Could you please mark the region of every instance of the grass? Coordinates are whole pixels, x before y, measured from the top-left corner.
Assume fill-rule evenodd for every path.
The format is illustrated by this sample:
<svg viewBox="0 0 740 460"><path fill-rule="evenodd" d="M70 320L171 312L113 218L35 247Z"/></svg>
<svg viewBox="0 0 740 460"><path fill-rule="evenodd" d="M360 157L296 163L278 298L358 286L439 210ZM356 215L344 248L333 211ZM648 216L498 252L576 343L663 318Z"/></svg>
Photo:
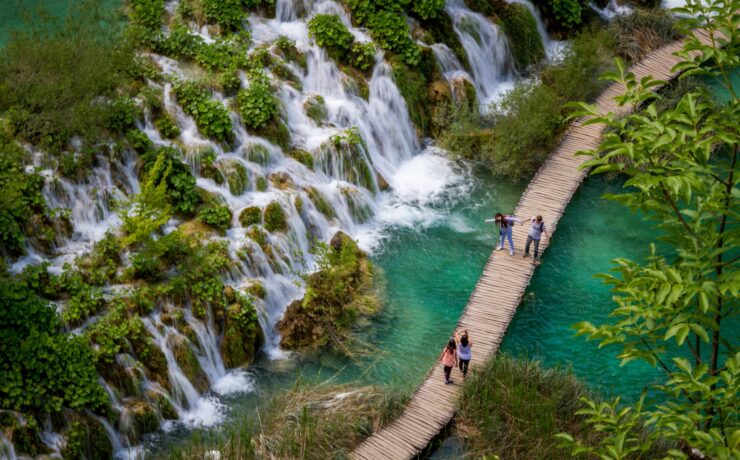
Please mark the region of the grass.
<svg viewBox="0 0 740 460"><path fill-rule="evenodd" d="M272 398L252 417L222 432L197 433L187 443L175 447L162 457L172 460L184 460L209 458L218 458L222 460L279 458L312 459L346 458L351 451L365 439L400 415L408 397L405 392L372 386L358 386L350 384L330 385L328 381L316 384L310 384L299 380L291 389ZM220 456L214 457L213 451L219 452Z"/></svg>
<svg viewBox="0 0 740 460"><path fill-rule="evenodd" d="M571 454L560 449L555 434L567 431L580 439L595 440L596 435L590 432L584 422L584 417L576 415L576 411L583 407L581 396L594 397L586 386L571 373L558 369L544 369L538 361L517 360L506 354L501 354L484 366L475 370L463 386L456 422L457 435L464 441L468 458L479 458L498 455L507 459L557 459L568 458Z"/></svg>

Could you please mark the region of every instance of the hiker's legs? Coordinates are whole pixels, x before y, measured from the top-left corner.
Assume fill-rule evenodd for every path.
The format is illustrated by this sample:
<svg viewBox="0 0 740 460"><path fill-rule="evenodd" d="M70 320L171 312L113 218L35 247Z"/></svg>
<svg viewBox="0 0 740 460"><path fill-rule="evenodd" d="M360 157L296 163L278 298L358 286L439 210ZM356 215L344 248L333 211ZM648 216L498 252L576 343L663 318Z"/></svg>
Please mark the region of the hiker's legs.
<svg viewBox="0 0 740 460"><path fill-rule="evenodd" d="M538 248L539 250L540 239L536 239L538 240L534 240L534 259L539 259L539 255Z"/></svg>
<svg viewBox="0 0 740 460"><path fill-rule="evenodd" d="M499 250L503 249L504 241L504 234L502 230L500 230L499 233L499 238L498 245L497 249Z"/></svg>
<svg viewBox="0 0 740 460"><path fill-rule="evenodd" d="M445 382L449 382L450 380L450 376L452 368L451 366L444 366Z"/></svg>
<svg viewBox="0 0 740 460"><path fill-rule="evenodd" d="M470 360L462 360L461 358L460 363L460 369L462 372L464 377L465 377L467 373Z"/></svg>
<svg viewBox="0 0 740 460"><path fill-rule="evenodd" d="M524 254L525 257L529 255L530 247L530 246L533 240L534 241L531 235L528 235L526 242ZM535 241L535 259L537 256L537 249L538 241Z"/></svg>
<svg viewBox="0 0 740 460"><path fill-rule="evenodd" d="M506 239L508 240L510 252L513 253L514 249L513 240L513 232L510 226L506 231Z"/></svg>

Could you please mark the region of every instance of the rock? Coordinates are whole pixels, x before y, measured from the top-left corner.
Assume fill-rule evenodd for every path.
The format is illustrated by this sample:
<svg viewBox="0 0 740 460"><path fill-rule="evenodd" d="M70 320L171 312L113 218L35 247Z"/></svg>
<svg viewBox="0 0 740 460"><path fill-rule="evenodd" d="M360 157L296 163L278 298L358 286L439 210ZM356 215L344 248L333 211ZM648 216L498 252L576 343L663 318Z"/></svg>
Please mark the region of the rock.
<svg viewBox="0 0 740 460"><path fill-rule="evenodd" d="M284 190L294 188L294 184L290 176L286 172L282 171L278 171L268 175L268 178L273 185L280 190Z"/></svg>
<svg viewBox="0 0 740 460"><path fill-rule="evenodd" d="M160 422L156 411L148 401L138 398L128 398L124 403L121 427L124 432L132 443L139 443L144 435L154 432L159 428Z"/></svg>
<svg viewBox="0 0 740 460"><path fill-rule="evenodd" d="M376 170L376 180L378 187L379 191L386 191L390 189L390 186L386 179L378 172Z"/></svg>
<svg viewBox="0 0 740 460"><path fill-rule="evenodd" d="M171 336L170 340L175 343L170 344L175 359L182 371L194 387L201 393L207 391L210 385L209 381L188 341L182 337L176 336Z"/></svg>
<svg viewBox="0 0 740 460"><path fill-rule="evenodd" d="M65 417L69 423L68 429L61 432L67 442L61 452L64 459L103 459L112 458L113 454L113 448L104 427L95 419L87 415L74 411L65 411Z"/></svg>
<svg viewBox="0 0 740 460"><path fill-rule="evenodd" d="M257 224L261 223L262 219L262 211L260 207L256 206L250 206L245 208L241 211L239 216L239 220L243 227L249 227L250 225Z"/></svg>

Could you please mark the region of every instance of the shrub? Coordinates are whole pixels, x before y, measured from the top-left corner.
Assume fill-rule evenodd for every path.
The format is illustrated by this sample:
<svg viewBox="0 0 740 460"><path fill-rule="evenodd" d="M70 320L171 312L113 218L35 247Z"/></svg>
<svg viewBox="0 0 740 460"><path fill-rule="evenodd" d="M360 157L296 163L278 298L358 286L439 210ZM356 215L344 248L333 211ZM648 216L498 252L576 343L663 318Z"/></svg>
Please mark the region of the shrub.
<svg viewBox="0 0 740 460"><path fill-rule="evenodd" d="M224 231L230 227L232 219L232 215L230 209L225 205L211 205L203 208L199 213L198 217L200 221L220 231Z"/></svg>
<svg viewBox="0 0 740 460"><path fill-rule="evenodd" d="M203 11L207 20L214 22L226 30L237 30L242 24L245 14L242 8L242 0L202 0Z"/></svg>
<svg viewBox="0 0 740 460"><path fill-rule="evenodd" d="M649 52L678 39L681 35L675 27L675 19L672 14L662 9L646 10L637 9L627 15L619 15L609 24L609 30L615 38L616 53L629 62L636 62L643 58Z"/></svg>
<svg viewBox="0 0 740 460"><path fill-rule="evenodd" d="M247 227L251 225L261 223L262 219L262 212L260 208L256 206L249 206L240 212L239 219L243 227Z"/></svg>
<svg viewBox="0 0 740 460"><path fill-rule="evenodd" d="M581 19L582 11L580 3L576 0L551 0L552 8L556 19L561 25L567 28L573 28L581 23Z"/></svg>
<svg viewBox="0 0 740 460"><path fill-rule="evenodd" d="M239 111L246 126L254 129L258 129L263 127L276 118L279 113L279 101L270 87L268 79L262 73L252 73L250 84L246 89L240 90L237 96L236 101Z"/></svg>
<svg viewBox="0 0 740 460"><path fill-rule="evenodd" d="M410 36L410 31L404 15L384 10L376 12L369 17L368 22L368 26L374 39L382 48L398 54L405 63L412 66L418 64L420 60L420 51L418 47L412 40Z"/></svg>
<svg viewBox="0 0 740 460"><path fill-rule="evenodd" d="M149 152L142 157L143 164L142 171L144 175L148 174L152 168L161 157L164 167L158 174L160 174L166 170L170 171L166 177L167 189L166 191L168 203L171 205L173 210L186 216L193 216L201 201L196 185L196 180L193 176L188 166L181 159L181 153L173 147L160 147L157 149ZM159 180L160 176L154 179Z"/></svg>
<svg viewBox="0 0 740 460"><path fill-rule="evenodd" d="M344 57L349 50L353 40L353 36L342 22L339 16L334 14L316 14L308 23L309 34L316 42L320 46L326 49L333 58L340 60Z"/></svg>
<svg viewBox="0 0 740 460"><path fill-rule="evenodd" d="M273 201L265 208L263 217L265 229L270 232L279 231L285 231L288 227L285 213L279 202Z"/></svg>
<svg viewBox="0 0 740 460"><path fill-rule="evenodd" d="M150 239L152 233L157 231L170 220L172 208L168 201L166 180L171 171L171 167L166 166L166 157L158 156L155 162L147 172L141 183L141 191L119 206L119 214L122 221L122 228L126 235L122 242L126 245L138 245Z"/></svg>
<svg viewBox="0 0 740 460"><path fill-rule="evenodd" d="M3 383L0 387L0 407L27 413L43 414L49 412L58 412L64 407L81 410L87 408L99 411L108 403L107 395L99 384L91 351L82 337L60 332L60 325L54 309L44 301L17 281L2 277L0 281L0 379Z"/></svg>
<svg viewBox="0 0 740 460"><path fill-rule="evenodd" d="M431 19L436 17L442 13L445 5L445 0L412 0L411 5L412 5L411 10L423 20Z"/></svg>
<svg viewBox="0 0 740 460"><path fill-rule="evenodd" d="M26 173L23 161L25 156L24 150L16 144L6 140L0 133L0 197L0 253L5 256L15 257L25 254L26 235L35 216L42 216L46 214L47 208L42 192L44 181L42 177L35 172ZM37 228L33 231L39 234L41 229Z"/></svg>
<svg viewBox="0 0 740 460"><path fill-rule="evenodd" d="M148 29L155 31L159 30L163 23L164 14L165 10L164 5L164 0L129 0L131 9L130 13L130 17L133 23L141 25Z"/></svg>
<svg viewBox="0 0 740 460"><path fill-rule="evenodd" d="M244 31L239 34L232 34L225 38L220 37L211 43L207 43L197 36L192 46L192 50L183 49L183 53L192 53L185 55L208 70L229 73L235 73L235 69L245 69L249 67L247 55L249 46L251 39L247 31Z"/></svg>
<svg viewBox="0 0 740 460"><path fill-rule="evenodd" d="M198 127L204 135L219 141L226 141L230 139L232 128L231 120L227 109L218 101L211 99L210 92L202 86L197 83L186 81L178 81L173 85L173 89L179 103L185 112L192 116L195 120Z"/></svg>
<svg viewBox="0 0 740 460"><path fill-rule="evenodd" d="M374 45L371 41L366 43L355 43L351 49L351 62L352 66L359 70L366 71L370 69L374 66L375 62L376 50Z"/></svg>

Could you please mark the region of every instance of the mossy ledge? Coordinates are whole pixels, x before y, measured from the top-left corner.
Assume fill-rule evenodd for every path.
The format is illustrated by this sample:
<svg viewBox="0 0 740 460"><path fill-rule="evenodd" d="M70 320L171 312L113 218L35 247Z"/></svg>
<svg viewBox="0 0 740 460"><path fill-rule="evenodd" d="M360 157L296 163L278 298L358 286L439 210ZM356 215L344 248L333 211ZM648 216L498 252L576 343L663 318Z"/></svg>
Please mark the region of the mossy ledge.
<svg viewBox="0 0 740 460"><path fill-rule="evenodd" d="M317 244L317 263L320 269L306 278L306 293L303 299L297 300L288 306L284 316L277 324L277 328L281 335L281 347L292 350L310 347L318 347L330 344L341 350L346 350L344 340L347 336L347 329L360 317L373 315L379 311L381 305L373 292L373 267L366 255L351 238L339 231L328 244Z"/></svg>

